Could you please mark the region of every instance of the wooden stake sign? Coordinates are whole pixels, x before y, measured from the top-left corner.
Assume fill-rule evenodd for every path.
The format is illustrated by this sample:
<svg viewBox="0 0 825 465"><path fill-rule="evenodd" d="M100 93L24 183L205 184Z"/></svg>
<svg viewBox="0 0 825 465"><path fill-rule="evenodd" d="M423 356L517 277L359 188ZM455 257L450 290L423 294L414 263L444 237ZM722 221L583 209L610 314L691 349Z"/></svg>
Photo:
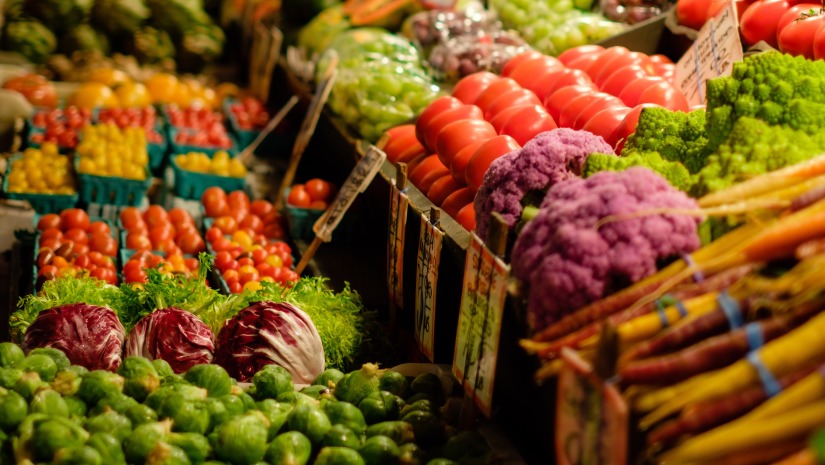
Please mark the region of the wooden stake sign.
<svg viewBox="0 0 825 465"><path fill-rule="evenodd" d="M367 188L374 178L386 158L386 154L376 147L371 146L365 155L356 165L339 190L329 207L315 223L313 229L316 236L296 267L296 273L300 274L306 266L322 242L329 242L335 229L357 196Z"/></svg>
<svg viewBox="0 0 825 465"><path fill-rule="evenodd" d="M396 308L403 308L403 261L405 237L409 199L405 192L407 187L406 164L400 163L397 168L397 179L391 180L390 192L387 252L387 270L388 288L390 299L390 304ZM395 309L391 309L391 320L394 320ZM394 327L394 321L390 321L390 328Z"/></svg>
<svg viewBox="0 0 825 465"><path fill-rule="evenodd" d="M498 256L503 254L506 243L506 226L500 216L494 215L493 227L488 238L488 245L483 244L480 238L472 232L465 264L464 279L452 369L454 375L463 385L466 393L471 396L478 408L487 416L491 416L494 378L496 369L502 318L510 269Z"/></svg>
<svg viewBox="0 0 825 465"><path fill-rule="evenodd" d="M440 219L440 209L433 207L430 211L429 218L422 213L420 230L416 270L416 281L415 324L414 333L419 349L430 361L434 361L434 332L436 316L436 300L437 284L442 242L444 234L438 227Z"/></svg>
<svg viewBox="0 0 825 465"><path fill-rule="evenodd" d="M243 163L248 165L257 148L263 141L283 120L299 101L299 96L293 95L281 109L277 114L275 114L250 145L245 148L238 157Z"/></svg>
<svg viewBox="0 0 825 465"><path fill-rule="evenodd" d="M281 208L283 205L284 190L292 184L298 165L307 146L314 132L321 113L333 87L337 74L337 65L338 61L337 54L333 54L328 68L323 78L319 84L311 101L307 112L295 140L291 157L287 168L276 196L275 204L277 208Z"/></svg>

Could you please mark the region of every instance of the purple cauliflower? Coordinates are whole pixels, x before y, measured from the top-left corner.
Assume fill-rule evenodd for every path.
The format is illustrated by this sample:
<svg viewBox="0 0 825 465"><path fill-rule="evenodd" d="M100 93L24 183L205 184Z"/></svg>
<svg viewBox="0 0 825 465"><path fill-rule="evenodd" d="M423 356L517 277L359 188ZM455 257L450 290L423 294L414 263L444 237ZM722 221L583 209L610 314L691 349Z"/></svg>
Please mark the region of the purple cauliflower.
<svg viewBox="0 0 825 465"><path fill-rule="evenodd" d="M512 253L513 275L529 287L528 308L529 323L537 331L575 310L656 272L657 261L693 251L701 245L696 230L700 219L688 215L654 213L631 218L618 218L596 228L597 222L607 217L664 208L683 209L697 209L697 203L683 192L674 188L661 176L646 168L636 167L620 172L599 172L586 179L572 178L552 186L543 200L538 215L523 228L515 243Z"/></svg>
<svg viewBox="0 0 825 465"><path fill-rule="evenodd" d="M534 190L546 191L552 185L581 174L587 156L592 153L614 154L613 150L601 137L586 131L579 131L566 128L559 128L539 134L518 150L496 159L486 173L474 200L474 206L476 221L476 233L485 240L490 216L494 212L500 213L511 228L517 223L521 216L523 207L521 203L527 193Z"/></svg>

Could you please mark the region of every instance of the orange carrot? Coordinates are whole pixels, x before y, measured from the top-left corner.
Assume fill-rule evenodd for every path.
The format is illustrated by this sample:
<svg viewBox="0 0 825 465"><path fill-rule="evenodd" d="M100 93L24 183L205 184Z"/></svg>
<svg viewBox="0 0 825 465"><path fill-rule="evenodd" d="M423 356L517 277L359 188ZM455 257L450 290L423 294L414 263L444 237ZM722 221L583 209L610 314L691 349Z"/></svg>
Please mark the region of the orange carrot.
<svg viewBox="0 0 825 465"><path fill-rule="evenodd" d="M819 465L815 455L811 449L806 448L782 459L773 463L772 465Z"/></svg>

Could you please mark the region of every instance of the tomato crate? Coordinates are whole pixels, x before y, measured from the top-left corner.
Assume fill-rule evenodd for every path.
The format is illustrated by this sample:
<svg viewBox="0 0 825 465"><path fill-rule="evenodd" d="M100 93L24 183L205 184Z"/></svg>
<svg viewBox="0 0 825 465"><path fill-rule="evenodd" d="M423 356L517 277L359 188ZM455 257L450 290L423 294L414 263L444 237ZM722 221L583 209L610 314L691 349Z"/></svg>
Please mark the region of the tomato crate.
<svg viewBox="0 0 825 465"><path fill-rule="evenodd" d="M178 128L169 126L167 136L170 155L184 154L192 152L201 152L211 157L215 153L222 150L227 152L233 157L238 154L238 145L232 135L227 132L228 136L232 145L228 148L224 148L213 146L199 146L180 144L176 142L177 135L182 132L193 133L197 130Z"/></svg>
<svg viewBox="0 0 825 465"><path fill-rule="evenodd" d="M138 250L122 248L118 251L118 257L119 263L117 264L118 274L118 278L120 282L125 283L125 278L123 275L123 268L132 256L139 252ZM151 254L166 258L166 253L162 251L149 251ZM190 254L182 254L183 258L186 259L198 258L197 256ZM216 288L215 284L211 282L210 276L206 276L209 287Z"/></svg>
<svg viewBox="0 0 825 465"><path fill-rule="evenodd" d="M92 203L127 206L140 206L150 187L152 180L150 169L146 167L146 178L141 180L86 174L82 173L78 170L79 158L75 158L75 169L79 182L79 199L82 204L88 204Z"/></svg>
<svg viewBox="0 0 825 465"><path fill-rule="evenodd" d="M208 173L201 173L182 169L173 156L169 161L173 169L174 177L174 194L178 197L191 200L199 200L206 189L210 187L219 187L228 192L245 189L245 178L240 178L216 175Z"/></svg>
<svg viewBox="0 0 825 465"><path fill-rule="evenodd" d="M9 199L27 201L38 214L55 213L59 213L61 210L74 207L78 202L79 196L77 193L71 194L51 194L29 193L17 193L9 192L8 187L8 180L13 161L22 158L19 154L8 159L5 173L2 184L2 189L3 197Z"/></svg>
<svg viewBox="0 0 825 465"><path fill-rule="evenodd" d="M312 240L315 236L313 229L315 222L324 214L324 210L295 207L285 202L286 217L290 236L295 240ZM357 212L350 212L342 218L341 222L335 230L333 234L332 241L336 243L343 243L350 240L358 234L358 216ZM286 188L284 195L284 199L288 199L291 188Z"/></svg>
<svg viewBox="0 0 825 465"><path fill-rule="evenodd" d="M168 138L163 116L159 114L155 116L154 131L159 135L161 140L158 142L151 142L147 140L147 150L149 161L149 167L154 175L159 176L165 167L164 162L169 147ZM110 120L105 121L101 119L101 111L105 110L99 107L94 109L92 116L92 121L96 124L105 124L112 123L123 129L122 123L115 123Z"/></svg>

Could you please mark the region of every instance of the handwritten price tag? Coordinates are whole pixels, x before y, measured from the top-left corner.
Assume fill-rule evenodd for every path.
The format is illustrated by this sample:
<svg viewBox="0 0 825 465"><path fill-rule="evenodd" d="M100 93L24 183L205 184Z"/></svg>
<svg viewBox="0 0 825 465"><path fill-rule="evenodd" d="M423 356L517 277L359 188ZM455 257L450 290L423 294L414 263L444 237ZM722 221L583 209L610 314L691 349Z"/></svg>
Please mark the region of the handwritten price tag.
<svg viewBox="0 0 825 465"><path fill-rule="evenodd" d="M434 335L436 304L435 298L437 289L438 270L440 262L441 249L444 233L434 224L430 222L426 215L422 214L418 250L416 272L415 330L414 334L420 350L430 361L434 361Z"/></svg>
<svg viewBox="0 0 825 465"><path fill-rule="evenodd" d="M476 404L487 417L491 416L493 387L497 362L502 315L506 296L506 287L510 271L509 266L496 257L487 249L476 235L472 234L465 264L465 274L453 362L453 373L462 383L466 392L473 396Z"/></svg>
<svg viewBox="0 0 825 465"><path fill-rule="evenodd" d="M399 308L403 308L403 261L405 237L409 199L405 193L397 187L393 178L390 193L390 203L389 228L387 247L387 258L388 285L390 300Z"/></svg>
<svg viewBox="0 0 825 465"><path fill-rule="evenodd" d="M370 184L386 158L386 154L375 146L370 147L352 171L338 192L329 207L313 226L313 230L317 238L325 242L329 242L335 229L359 193L363 192Z"/></svg>
<svg viewBox="0 0 825 465"><path fill-rule="evenodd" d="M700 31L696 41L676 64L676 81L679 87L685 95L690 105L699 105L705 103L705 85L708 80L721 76L730 75L733 63L739 61L743 58L743 51L739 36L735 5L732 1L714 18L710 19Z"/></svg>

